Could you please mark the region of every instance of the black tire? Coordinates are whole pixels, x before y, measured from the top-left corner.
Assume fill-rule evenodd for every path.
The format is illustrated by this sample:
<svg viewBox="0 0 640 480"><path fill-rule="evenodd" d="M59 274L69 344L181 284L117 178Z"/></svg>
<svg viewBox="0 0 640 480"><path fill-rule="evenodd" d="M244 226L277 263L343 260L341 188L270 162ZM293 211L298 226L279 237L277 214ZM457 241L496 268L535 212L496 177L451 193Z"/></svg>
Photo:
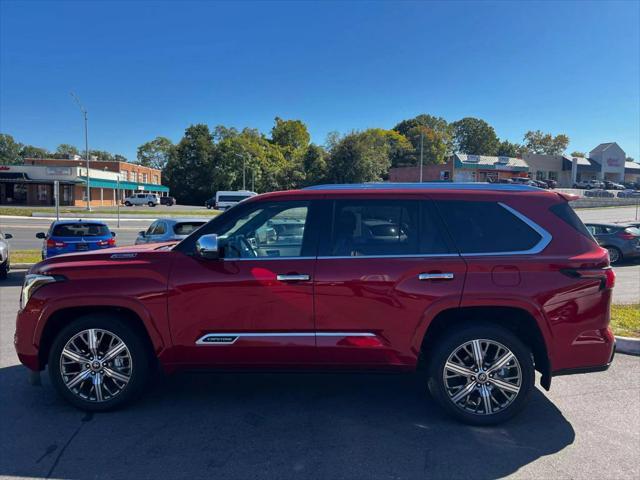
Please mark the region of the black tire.
<svg viewBox="0 0 640 480"><path fill-rule="evenodd" d="M61 330L54 340L50 352L48 362L49 375L54 386L60 395L75 407L82 410L95 412L112 410L120 407L136 399L144 390L151 376L153 361L143 338L137 333L120 317L106 313L99 313L86 315L78 318ZM62 351L69 340L78 333L89 329L100 329L116 335L126 346L130 355L132 368L129 380L122 390L111 398L100 402L83 398L73 392L66 386L61 371L60 362Z"/></svg>
<svg viewBox="0 0 640 480"><path fill-rule="evenodd" d="M207 204L206 207L207 209L211 209L213 207L209 204Z"/></svg>
<svg viewBox="0 0 640 480"><path fill-rule="evenodd" d="M499 424L508 420L521 411L526 404L534 387L535 373L532 355L529 349L512 333L507 329L488 323L468 324L444 334L438 339L433 350L429 355L428 382L429 391L438 404L450 415L459 421L467 424L483 426ZM451 354L464 344L475 339L489 340L500 344L510 350L516 358L520 366L521 378L519 391L507 406L495 413L483 414L478 414L467 411L454 403L448 393L443 376L445 365Z"/></svg>
<svg viewBox="0 0 640 480"><path fill-rule="evenodd" d="M621 251L616 247L610 246L606 246L608 247L603 247L609 252L610 262L613 266L614 265L621 263L623 260L623 255Z"/></svg>
<svg viewBox="0 0 640 480"><path fill-rule="evenodd" d="M2 280L6 279L9 271L9 259L5 260L1 265L0 263L0 280Z"/></svg>
<svg viewBox="0 0 640 480"><path fill-rule="evenodd" d="M132 203L128 201L126 201L125 204L125 206L130 207L132 206Z"/></svg>
<svg viewBox="0 0 640 480"><path fill-rule="evenodd" d="M148 206L151 207L155 207L155 204L152 202L148 202Z"/></svg>

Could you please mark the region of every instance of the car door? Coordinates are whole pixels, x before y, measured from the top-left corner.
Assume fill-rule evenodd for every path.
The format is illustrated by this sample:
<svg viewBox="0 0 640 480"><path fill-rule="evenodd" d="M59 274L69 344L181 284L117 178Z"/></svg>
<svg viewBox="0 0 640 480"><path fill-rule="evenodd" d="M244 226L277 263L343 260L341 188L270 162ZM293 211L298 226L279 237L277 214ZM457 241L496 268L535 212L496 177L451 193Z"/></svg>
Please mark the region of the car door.
<svg viewBox="0 0 640 480"><path fill-rule="evenodd" d="M261 201L243 205L197 231L199 235L214 233L218 234L221 258L208 261L194 254L191 247L182 245L185 254L174 261L170 279L169 314L172 337L182 362L194 365L284 365L314 363L316 358L313 312L313 273L315 260L316 236L310 227L314 214L311 202L282 201L278 202ZM304 224L303 236L281 238L271 233L270 223L293 219ZM184 245L192 245L196 239L191 235Z"/></svg>
<svg viewBox="0 0 640 480"><path fill-rule="evenodd" d="M153 243L165 241L164 240L168 227L166 221L159 220L155 223L155 227L151 233L147 238L147 243Z"/></svg>
<svg viewBox="0 0 640 480"><path fill-rule="evenodd" d="M361 198L336 200L328 213L327 225L332 225L320 242L315 275L315 305L318 353L321 361L328 364L375 366L385 365L410 366L415 364L419 354L421 335L432 312L459 305L466 269L464 261L453 251L432 203L417 198L393 199Z"/></svg>

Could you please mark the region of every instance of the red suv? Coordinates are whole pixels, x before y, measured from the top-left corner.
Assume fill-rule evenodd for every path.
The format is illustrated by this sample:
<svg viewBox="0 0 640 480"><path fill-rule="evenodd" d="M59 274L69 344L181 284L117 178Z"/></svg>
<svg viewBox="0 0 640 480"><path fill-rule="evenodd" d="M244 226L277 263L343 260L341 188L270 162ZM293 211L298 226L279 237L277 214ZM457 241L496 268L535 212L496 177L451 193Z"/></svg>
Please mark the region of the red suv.
<svg viewBox="0 0 640 480"><path fill-rule="evenodd" d="M483 425L507 420L522 408L534 387L534 370L541 372L541 385L549 390L553 375L606 370L614 354L614 338L608 325L614 275L607 256L572 210L565 195L521 185L446 184L371 184L322 186L255 196L213 219L180 243L145 245L55 257L35 265L25 278L14 343L21 362L36 373L48 366L52 382L63 397L79 408L96 411L117 407L140 394L157 363L166 372L189 369L374 370L423 372L431 395L449 413L465 422Z"/></svg>

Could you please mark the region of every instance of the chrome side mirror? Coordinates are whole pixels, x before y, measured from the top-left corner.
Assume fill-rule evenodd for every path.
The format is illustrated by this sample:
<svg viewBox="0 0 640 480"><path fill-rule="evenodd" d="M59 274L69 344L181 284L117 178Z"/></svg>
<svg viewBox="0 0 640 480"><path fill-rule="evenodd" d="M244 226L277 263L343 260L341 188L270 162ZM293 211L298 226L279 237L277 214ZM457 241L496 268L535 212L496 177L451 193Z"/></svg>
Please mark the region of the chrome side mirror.
<svg viewBox="0 0 640 480"><path fill-rule="evenodd" d="M196 242L196 252L201 258L208 259L217 259L219 256L218 242L218 238L216 234L208 234L206 235L201 235Z"/></svg>

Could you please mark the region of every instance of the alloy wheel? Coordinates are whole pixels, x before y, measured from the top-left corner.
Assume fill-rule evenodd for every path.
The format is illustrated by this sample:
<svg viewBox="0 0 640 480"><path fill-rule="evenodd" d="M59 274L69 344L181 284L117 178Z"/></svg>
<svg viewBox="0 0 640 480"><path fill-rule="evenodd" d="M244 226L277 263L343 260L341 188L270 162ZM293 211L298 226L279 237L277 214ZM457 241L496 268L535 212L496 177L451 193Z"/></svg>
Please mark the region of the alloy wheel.
<svg viewBox="0 0 640 480"><path fill-rule="evenodd" d="M607 250L609 255L610 263L614 263L618 262L620 258L620 254L616 248L607 248Z"/></svg>
<svg viewBox="0 0 640 480"><path fill-rule="evenodd" d="M497 341L486 339L473 339L455 348L444 364L443 373L443 380L446 392L450 401L457 407L466 412L478 415L492 415L504 410L515 400L519 393L522 385L522 370L517 358L509 349Z"/></svg>
<svg viewBox="0 0 640 480"><path fill-rule="evenodd" d="M86 401L93 402L105 402L112 399L123 391L129 383L133 370L132 358L128 347L116 334L103 329L93 328L78 332L65 344L60 356L60 371L64 384L75 395Z"/></svg>

